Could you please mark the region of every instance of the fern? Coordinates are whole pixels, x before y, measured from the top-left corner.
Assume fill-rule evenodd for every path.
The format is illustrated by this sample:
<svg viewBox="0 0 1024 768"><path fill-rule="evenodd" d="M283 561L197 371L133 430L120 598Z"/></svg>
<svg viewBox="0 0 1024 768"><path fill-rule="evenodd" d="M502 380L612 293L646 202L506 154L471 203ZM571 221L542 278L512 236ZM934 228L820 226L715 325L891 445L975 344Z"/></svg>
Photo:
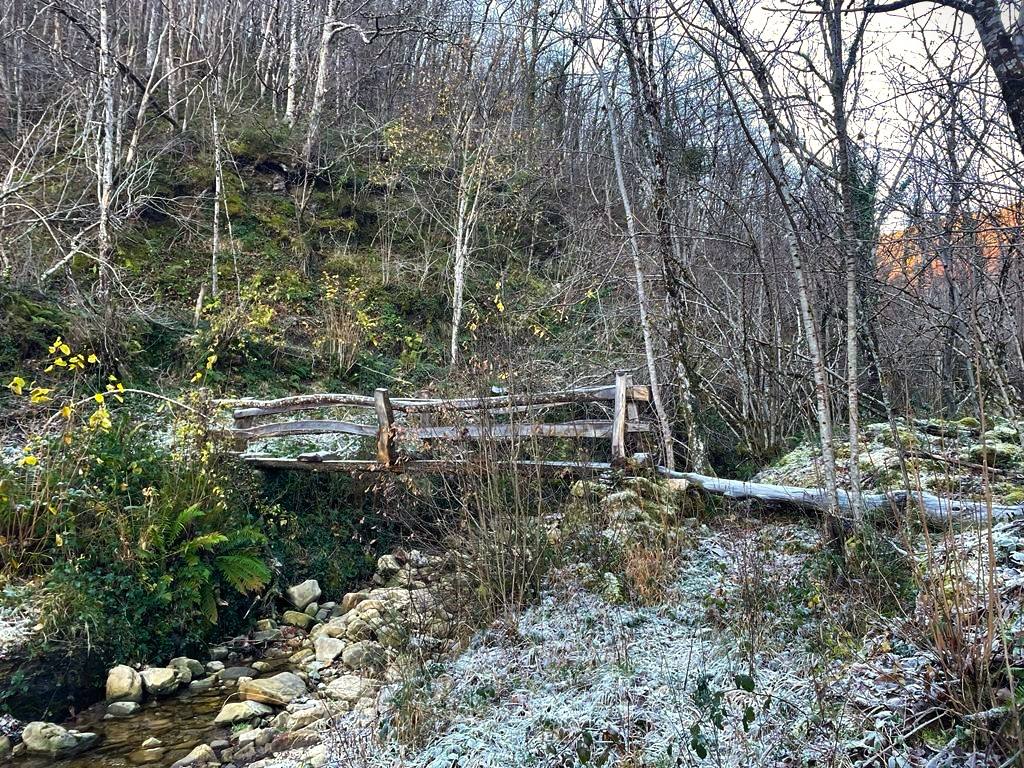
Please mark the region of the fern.
<svg viewBox="0 0 1024 768"><path fill-rule="evenodd" d="M202 551L211 551L221 544L228 542L228 537L219 532L212 532L204 534L198 535L190 539L184 544L183 551L187 554Z"/></svg>
<svg viewBox="0 0 1024 768"><path fill-rule="evenodd" d="M243 594L257 591L270 581L271 573L267 565L256 557L248 554L235 553L219 555L215 560L216 566L221 575L234 589Z"/></svg>

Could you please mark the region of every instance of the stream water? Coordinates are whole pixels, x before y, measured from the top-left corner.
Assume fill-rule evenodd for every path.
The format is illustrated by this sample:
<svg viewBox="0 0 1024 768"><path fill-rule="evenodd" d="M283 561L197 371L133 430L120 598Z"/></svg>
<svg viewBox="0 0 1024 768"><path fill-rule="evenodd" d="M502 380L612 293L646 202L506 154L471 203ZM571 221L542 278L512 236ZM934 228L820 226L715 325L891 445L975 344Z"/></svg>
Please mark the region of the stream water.
<svg viewBox="0 0 1024 768"><path fill-rule="evenodd" d="M224 704L238 699L235 685L217 684L205 691L192 692L187 690L169 697L146 702L136 714L125 718L106 718L106 704L100 701L64 723L64 727L100 734L98 745L88 751L59 760L39 755L24 755L0 762L13 768L129 768L142 765L165 768L186 755L197 745L227 738L231 730L230 726L214 725L214 719ZM262 658L268 666L260 676L271 675L289 668L287 656ZM141 744L152 737L162 742L159 747L144 749ZM246 665L252 662L239 661L232 664Z"/></svg>

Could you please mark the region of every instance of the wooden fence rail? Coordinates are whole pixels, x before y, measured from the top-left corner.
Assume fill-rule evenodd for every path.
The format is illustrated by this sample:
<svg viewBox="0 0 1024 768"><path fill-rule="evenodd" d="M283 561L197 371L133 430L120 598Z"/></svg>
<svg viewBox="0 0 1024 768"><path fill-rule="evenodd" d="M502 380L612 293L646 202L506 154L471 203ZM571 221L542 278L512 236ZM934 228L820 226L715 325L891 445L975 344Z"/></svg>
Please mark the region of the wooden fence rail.
<svg viewBox="0 0 1024 768"><path fill-rule="evenodd" d="M639 405L650 402L650 388L632 383L630 374L619 371L613 384L544 392L469 398L392 398L387 389L377 389L372 396L342 393L306 394L270 400L226 400L220 404L234 407L232 427L224 431L244 460L259 466L285 468L350 471L372 469L403 469L437 471L441 463L432 459L401 462L398 445L401 440L468 442L488 440L509 440L530 437L609 440L612 462L626 458L626 434L652 431L652 424L641 418ZM354 460L323 452L287 457L248 453L250 441L290 436L337 435L376 438L376 462ZM533 415L537 411L559 406L589 403L611 405L611 419L581 419L554 423L514 418L519 414ZM260 423L269 417L342 406L372 409L376 417L376 424L326 418L300 419ZM463 424L437 424L448 416L460 416L468 421ZM410 417L417 423L397 423L395 413ZM551 466L564 464L559 462L531 462ZM512 417L506 422L495 421L496 416Z"/></svg>

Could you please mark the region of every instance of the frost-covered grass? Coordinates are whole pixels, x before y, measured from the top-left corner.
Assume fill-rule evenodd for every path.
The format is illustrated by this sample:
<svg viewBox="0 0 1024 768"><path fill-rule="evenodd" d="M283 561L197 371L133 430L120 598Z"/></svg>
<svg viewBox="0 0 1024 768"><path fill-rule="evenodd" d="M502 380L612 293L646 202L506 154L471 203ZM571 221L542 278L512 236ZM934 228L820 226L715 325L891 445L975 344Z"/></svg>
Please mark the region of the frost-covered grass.
<svg viewBox="0 0 1024 768"><path fill-rule="evenodd" d="M742 646L749 634L723 620L722 606L743 599L738 573L749 565L741 543L746 536L759 539L768 558L759 574L764 590L781 590L797 574L816 533L799 523L773 523L737 532L701 528L696 547L686 555L665 602L654 606L615 605L581 586L572 568L555 575L539 604L477 635L464 653L415 680L393 685L376 723L351 713L339 722L328 739L332 765L420 768L605 765L674 765L771 766L787 760L843 765L832 760L832 751L845 724L841 703L820 693L828 687L827 672L801 639L777 637L752 650ZM413 744L401 743L392 735L413 710L421 715Z"/></svg>

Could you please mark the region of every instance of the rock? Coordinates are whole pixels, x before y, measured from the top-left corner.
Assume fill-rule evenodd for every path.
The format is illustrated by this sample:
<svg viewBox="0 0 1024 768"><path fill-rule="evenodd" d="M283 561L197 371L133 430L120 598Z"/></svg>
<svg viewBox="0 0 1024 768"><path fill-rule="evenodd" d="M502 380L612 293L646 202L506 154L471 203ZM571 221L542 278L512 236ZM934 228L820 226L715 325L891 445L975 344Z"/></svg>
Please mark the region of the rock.
<svg viewBox="0 0 1024 768"><path fill-rule="evenodd" d="M307 690L305 682L296 674L289 672L282 672L271 677L242 682L239 686L239 693L244 699L279 706L286 705L296 698L305 694Z"/></svg>
<svg viewBox="0 0 1024 768"><path fill-rule="evenodd" d="M247 677L251 678L256 676L257 672L254 668L246 666L240 666L236 667L230 667L223 670L221 674L221 680L236 680L242 677Z"/></svg>
<svg viewBox="0 0 1024 768"><path fill-rule="evenodd" d="M196 680L192 680L189 684L189 691L194 692L201 692L209 690L213 688L217 681L213 676Z"/></svg>
<svg viewBox="0 0 1024 768"><path fill-rule="evenodd" d="M308 616L315 617L319 610L319 604L315 601L306 606L304 611Z"/></svg>
<svg viewBox="0 0 1024 768"><path fill-rule="evenodd" d="M267 631L273 629L277 627L276 623L271 619L267 618L258 620L255 625L256 630L261 631Z"/></svg>
<svg viewBox="0 0 1024 768"><path fill-rule="evenodd" d="M214 674L218 672L222 672L225 668L225 664L219 660L210 660L205 666L206 672L209 674Z"/></svg>
<svg viewBox="0 0 1024 768"><path fill-rule="evenodd" d="M0 758L2 758L10 752L12 747L10 739L7 735L0 734Z"/></svg>
<svg viewBox="0 0 1024 768"><path fill-rule="evenodd" d="M140 673L145 691L150 694L156 696L166 695L174 691L177 687L179 683L178 674L176 670L168 668L146 668Z"/></svg>
<svg viewBox="0 0 1024 768"><path fill-rule="evenodd" d="M372 636L373 632L372 628L368 622L359 617L356 617L347 623L345 634L347 638L354 641L369 640Z"/></svg>
<svg viewBox="0 0 1024 768"><path fill-rule="evenodd" d="M402 565L394 555L390 554L386 554L379 558L377 564L377 573L382 579L386 580L398 574L402 567Z"/></svg>
<svg viewBox="0 0 1024 768"><path fill-rule="evenodd" d="M221 765L214 750L207 744L201 744L196 747L187 755L173 764L171 768L190 768L194 766Z"/></svg>
<svg viewBox="0 0 1024 768"><path fill-rule="evenodd" d="M274 628L273 629L263 630L255 632L252 637L254 643L267 643L275 641L281 638L282 636L280 629Z"/></svg>
<svg viewBox="0 0 1024 768"><path fill-rule="evenodd" d="M127 717L136 713L141 707L140 703L133 701L119 701L111 703L107 707L107 714L116 717Z"/></svg>
<svg viewBox="0 0 1024 768"><path fill-rule="evenodd" d="M340 676L329 684L326 689L326 694L334 700L347 702L351 704L373 693L376 688L376 683L369 679L353 674Z"/></svg>
<svg viewBox="0 0 1024 768"><path fill-rule="evenodd" d="M240 733L238 739L238 744L240 747L251 744L257 747L261 747L271 743L273 736L273 730L270 728L255 728Z"/></svg>
<svg viewBox="0 0 1024 768"><path fill-rule="evenodd" d="M263 674L271 670L271 665L265 661L260 660L253 662L252 666L258 673Z"/></svg>
<svg viewBox="0 0 1024 768"><path fill-rule="evenodd" d="M141 747L144 749L149 749L162 746L163 744L161 740L154 737L150 737L142 742Z"/></svg>
<svg viewBox="0 0 1024 768"><path fill-rule="evenodd" d="M126 665L118 665L109 670L106 685L106 699L110 702L124 701L139 702L143 699L143 681L138 672Z"/></svg>
<svg viewBox="0 0 1024 768"><path fill-rule="evenodd" d="M284 612L283 619L284 623L307 630L315 624L315 617L303 612L289 610Z"/></svg>
<svg viewBox="0 0 1024 768"><path fill-rule="evenodd" d="M315 654L313 650L309 648L303 648L298 651L289 657L289 663L295 666L298 666L303 664L314 658Z"/></svg>
<svg viewBox="0 0 1024 768"><path fill-rule="evenodd" d="M292 711L281 712L274 721L275 727L281 731L297 731L327 717L329 713L326 706L320 701L313 700Z"/></svg>
<svg viewBox="0 0 1024 768"><path fill-rule="evenodd" d="M36 721L28 724L20 736L28 753L48 755L52 758L62 757L78 753L92 746L98 739L98 735L94 733L85 733L66 729L56 724Z"/></svg>
<svg viewBox="0 0 1024 768"><path fill-rule="evenodd" d="M355 670L382 664L386 657L384 646L372 641L365 640L354 643L346 648L342 655L342 659L345 664Z"/></svg>
<svg viewBox="0 0 1024 768"><path fill-rule="evenodd" d="M350 611L361 602L369 598L369 593L364 591L358 591L360 592L347 593L342 599L340 605L341 613L344 614Z"/></svg>
<svg viewBox="0 0 1024 768"><path fill-rule="evenodd" d="M155 763L160 761L164 758L165 750L161 747L139 749L128 754L128 761L134 765L143 765Z"/></svg>
<svg viewBox="0 0 1024 768"><path fill-rule="evenodd" d="M203 676L205 672L205 668L203 664L197 660L186 657L177 657L172 659L167 666L173 669L183 668L188 670L191 676L191 679Z"/></svg>
<svg viewBox="0 0 1024 768"><path fill-rule="evenodd" d="M320 598L321 594L321 590L317 581L310 579L299 584L289 587L286 591L286 596L288 600L297 610L301 611L305 609L307 605Z"/></svg>
<svg viewBox="0 0 1024 768"><path fill-rule="evenodd" d="M246 700L248 701L232 702L225 704L215 718L214 723L220 725L249 721L273 713L271 707L259 702Z"/></svg>
<svg viewBox="0 0 1024 768"><path fill-rule="evenodd" d="M214 646L209 649L210 658L215 661L222 661L228 657L229 653L228 648L224 646Z"/></svg>
<svg viewBox="0 0 1024 768"><path fill-rule="evenodd" d="M314 643L316 660L323 662L333 662L344 650L347 644L343 641L335 638L325 636L321 636L316 639Z"/></svg>

